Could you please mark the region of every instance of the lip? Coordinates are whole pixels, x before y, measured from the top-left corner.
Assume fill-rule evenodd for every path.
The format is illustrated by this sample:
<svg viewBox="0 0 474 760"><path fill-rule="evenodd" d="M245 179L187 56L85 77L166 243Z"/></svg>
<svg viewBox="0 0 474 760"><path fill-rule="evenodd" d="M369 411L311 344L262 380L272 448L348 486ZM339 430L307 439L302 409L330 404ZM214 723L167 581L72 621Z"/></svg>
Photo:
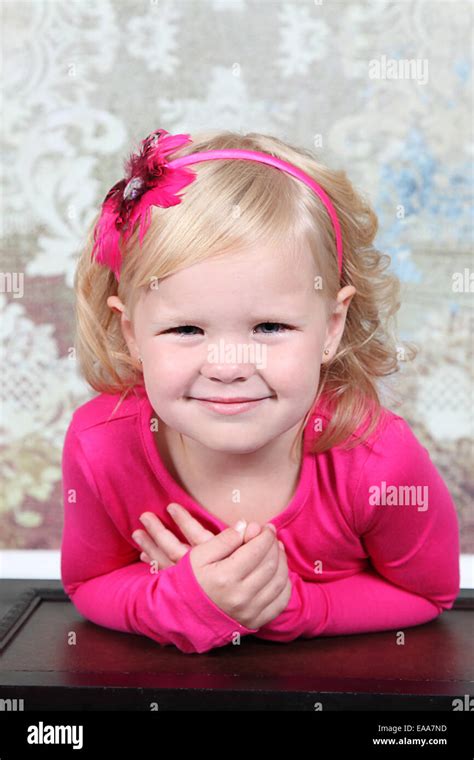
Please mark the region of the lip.
<svg viewBox="0 0 474 760"><path fill-rule="evenodd" d="M261 404L270 397L265 397L257 399L246 399L242 400L239 396L237 399L220 399L222 400L191 398L206 408L213 410L220 414L227 415L239 414L240 413L257 408Z"/></svg>
<svg viewBox="0 0 474 760"><path fill-rule="evenodd" d="M203 399L198 398L194 400L202 400L210 402L221 403L239 403L262 400L262 398L240 397L211 397Z"/></svg>

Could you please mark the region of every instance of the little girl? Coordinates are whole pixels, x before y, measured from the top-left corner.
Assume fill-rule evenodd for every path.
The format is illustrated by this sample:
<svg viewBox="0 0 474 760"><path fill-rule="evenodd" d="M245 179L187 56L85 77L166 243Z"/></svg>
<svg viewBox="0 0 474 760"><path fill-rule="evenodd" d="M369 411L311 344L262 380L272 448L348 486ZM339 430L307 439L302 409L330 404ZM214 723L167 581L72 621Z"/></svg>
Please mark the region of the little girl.
<svg viewBox="0 0 474 760"><path fill-rule="evenodd" d="M391 259L374 248L377 216L343 173L321 165L312 154L266 134L204 133L194 139L156 129L126 161L125 177L109 191L91 229L76 272L77 322L76 348L81 374L98 394L75 411L66 434L63 453L64 526L60 573L64 587L80 614L99 625L144 636L187 652L202 652L240 641L245 634L278 641L405 628L428 622L453 605L459 590L459 531L455 505L438 471L405 420L381 405L376 380L398 370L399 349L388 326L399 306L397 277L386 271Z"/></svg>

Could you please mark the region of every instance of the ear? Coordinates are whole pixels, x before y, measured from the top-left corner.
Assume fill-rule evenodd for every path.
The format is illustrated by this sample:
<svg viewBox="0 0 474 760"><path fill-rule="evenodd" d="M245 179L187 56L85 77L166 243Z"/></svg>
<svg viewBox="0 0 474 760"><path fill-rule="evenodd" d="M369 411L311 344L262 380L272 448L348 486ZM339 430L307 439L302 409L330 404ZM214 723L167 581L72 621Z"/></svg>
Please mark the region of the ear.
<svg viewBox="0 0 474 760"><path fill-rule="evenodd" d="M112 310L121 314L121 328L124 339L126 342L129 349L130 355L138 361L138 357L140 354L139 348L136 342L133 324L129 318L127 312L125 305L122 302L117 296L109 296L107 300L107 304Z"/></svg>
<svg viewBox="0 0 474 760"><path fill-rule="evenodd" d="M339 291L336 300L336 304L327 321L326 334L324 344L324 349L329 349L329 354L323 354L322 363L326 363L330 361L336 353L344 330L348 307L356 291L355 286L346 286Z"/></svg>

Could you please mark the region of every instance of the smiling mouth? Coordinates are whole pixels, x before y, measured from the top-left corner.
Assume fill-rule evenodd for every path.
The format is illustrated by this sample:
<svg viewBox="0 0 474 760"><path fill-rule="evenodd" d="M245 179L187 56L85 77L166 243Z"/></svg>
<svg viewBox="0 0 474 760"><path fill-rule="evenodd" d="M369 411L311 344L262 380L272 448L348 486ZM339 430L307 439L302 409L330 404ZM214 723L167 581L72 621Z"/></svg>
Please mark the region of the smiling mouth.
<svg viewBox="0 0 474 760"><path fill-rule="evenodd" d="M227 398L220 398L216 397L206 398L199 398L189 397L195 400L205 401L215 403L231 404L236 403L243 403L254 402L262 400L270 397L250 398L243 397Z"/></svg>
<svg viewBox="0 0 474 760"><path fill-rule="evenodd" d="M259 408L263 401L272 398L271 396L253 399L238 400L240 397L229 399L228 398L216 400L189 397L190 400L194 400L203 407L219 415L227 416L232 415L239 415L242 413L254 410Z"/></svg>

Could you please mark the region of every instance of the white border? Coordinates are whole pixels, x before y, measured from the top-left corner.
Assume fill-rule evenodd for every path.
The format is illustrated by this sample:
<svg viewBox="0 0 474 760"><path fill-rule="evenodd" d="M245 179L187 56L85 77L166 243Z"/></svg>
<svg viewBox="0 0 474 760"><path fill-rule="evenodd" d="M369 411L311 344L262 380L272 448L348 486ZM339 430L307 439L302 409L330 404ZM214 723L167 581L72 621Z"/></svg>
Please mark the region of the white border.
<svg viewBox="0 0 474 760"><path fill-rule="evenodd" d="M0 578L9 579L60 579L60 550L0 550ZM460 564L461 588L474 588L474 554L460 554Z"/></svg>
<svg viewBox="0 0 474 760"><path fill-rule="evenodd" d="M60 550L0 550L0 578L7 579L60 579Z"/></svg>

